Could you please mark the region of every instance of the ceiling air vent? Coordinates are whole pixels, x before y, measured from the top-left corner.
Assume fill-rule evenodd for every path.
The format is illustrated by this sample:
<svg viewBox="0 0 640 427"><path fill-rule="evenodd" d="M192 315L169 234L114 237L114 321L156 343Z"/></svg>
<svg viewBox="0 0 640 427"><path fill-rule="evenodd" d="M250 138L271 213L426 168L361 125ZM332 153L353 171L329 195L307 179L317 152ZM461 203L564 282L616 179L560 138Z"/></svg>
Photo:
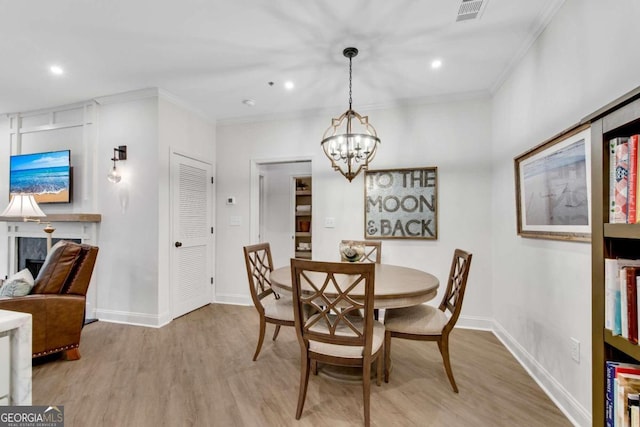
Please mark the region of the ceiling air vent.
<svg viewBox="0 0 640 427"><path fill-rule="evenodd" d="M462 0L462 4L461 2L456 20L456 21L460 21L469 20L473 19L480 18L486 7L488 0Z"/></svg>

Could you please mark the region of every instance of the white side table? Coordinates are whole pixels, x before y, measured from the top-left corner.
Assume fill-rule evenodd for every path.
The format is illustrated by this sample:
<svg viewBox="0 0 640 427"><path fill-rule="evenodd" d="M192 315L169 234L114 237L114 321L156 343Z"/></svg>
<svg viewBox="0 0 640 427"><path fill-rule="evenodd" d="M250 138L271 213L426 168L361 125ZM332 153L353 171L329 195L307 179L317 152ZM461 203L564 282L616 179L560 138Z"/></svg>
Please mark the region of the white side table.
<svg viewBox="0 0 640 427"><path fill-rule="evenodd" d="M0 310L0 405L32 405L32 314L4 310Z"/></svg>

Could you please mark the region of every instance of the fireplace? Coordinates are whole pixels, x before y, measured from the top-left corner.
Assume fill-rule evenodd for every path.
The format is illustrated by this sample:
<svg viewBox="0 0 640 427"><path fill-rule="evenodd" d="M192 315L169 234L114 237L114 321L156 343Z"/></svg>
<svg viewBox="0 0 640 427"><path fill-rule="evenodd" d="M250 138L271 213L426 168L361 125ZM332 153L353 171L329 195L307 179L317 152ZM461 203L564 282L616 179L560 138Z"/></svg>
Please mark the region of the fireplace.
<svg viewBox="0 0 640 427"><path fill-rule="evenodd" d="M47 251L46 244L46 238L22 237L16 237L18 271L27 268L35 278L39 272L45 260ZM82 243L80 239L63 239L78 243ZM57 239L53 238L52 244L53 244L62 239Z"/></svg>
<svg viewBox="0 0 640 427"><path fill-rule="evenodd" d="M6 272L0 276L9 276L28 267L35 279L46 257L46 235L43 231L43 224L31 222L24 222L18 219L6 220L6 236L8 240L7 249L0 247L0 260L6 256ZM47 220L51 220L56 230L52 236L55 243L60 240L66 240L74 242L96 245L98 234L98 227L102 217L97 214L83 214L79 213L67 214L51 214L47 215ZM97 282L89 288L86 301L86 318L96 318L96 308ZM0 262L0 271L3 264Z"/></svg>

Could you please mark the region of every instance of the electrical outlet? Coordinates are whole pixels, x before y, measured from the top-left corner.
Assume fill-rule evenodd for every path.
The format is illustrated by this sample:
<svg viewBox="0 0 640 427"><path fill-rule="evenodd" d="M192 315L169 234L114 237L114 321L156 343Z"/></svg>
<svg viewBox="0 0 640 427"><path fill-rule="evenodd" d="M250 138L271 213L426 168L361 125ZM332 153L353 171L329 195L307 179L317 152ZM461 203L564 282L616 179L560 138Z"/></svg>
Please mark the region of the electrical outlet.
<svg viewBox="0 0 640 427"><path fill-rule="evenodd" d="M571 346L571 356L574 361L578 363L580 363L580 343L577 339L573 338L570 338Z"/></svg>

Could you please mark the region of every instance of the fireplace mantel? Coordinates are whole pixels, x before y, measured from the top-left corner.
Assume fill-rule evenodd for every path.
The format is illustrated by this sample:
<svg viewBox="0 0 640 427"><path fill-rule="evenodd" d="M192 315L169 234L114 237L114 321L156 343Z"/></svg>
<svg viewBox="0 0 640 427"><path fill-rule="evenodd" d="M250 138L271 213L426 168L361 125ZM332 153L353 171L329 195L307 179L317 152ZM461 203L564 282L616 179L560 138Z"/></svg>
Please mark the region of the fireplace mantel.
<svg viewBox="0 0 640 427"><path fill-rule="evenodd" d="M82 222L97 223L101 222L101 214L79 213L72 213L68 214L49 214L44 218L40 218L41 222ZM19 217L0 217L0 221L15 222L23 222L23 219Z"/></svg>

